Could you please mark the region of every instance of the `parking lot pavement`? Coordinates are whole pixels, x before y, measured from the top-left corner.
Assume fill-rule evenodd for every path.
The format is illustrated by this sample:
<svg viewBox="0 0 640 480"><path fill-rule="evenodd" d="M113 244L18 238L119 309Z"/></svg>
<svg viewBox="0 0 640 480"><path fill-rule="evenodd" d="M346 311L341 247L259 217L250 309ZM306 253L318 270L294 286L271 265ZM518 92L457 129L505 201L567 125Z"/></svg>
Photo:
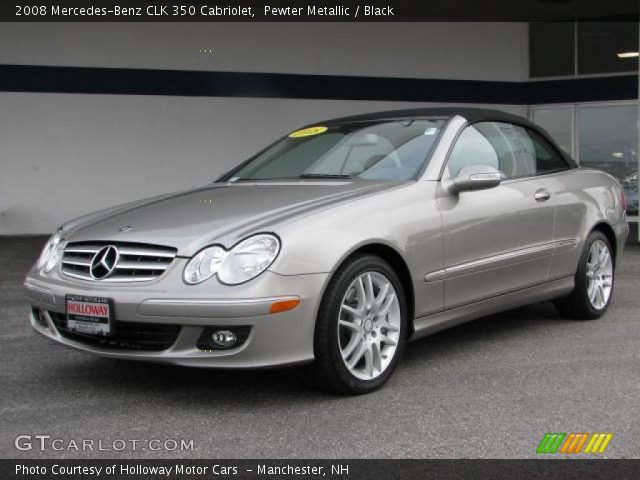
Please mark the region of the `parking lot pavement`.
<svg viewBox="0 0 640 480"><path fill-rule="evenodd" d="M27 321L28 307L21 294L21 282L44 242L42 238L0 238L0 342L1 346L0 457L30 458L223 457L235 458L456 457L532 457L545 432L612 432L614 436L606 452L606 457L639 457L640 379L640 334L639 311L640 247L629 247L618 270L613 305L600 321L582 322L561 319L551 304L542 304L488 317L410 344L394 376L383 390L362 397L341 397L322 393L305 386L303 369L256 371L213 371L102 359L60 347L32 333ZM92 438L110 448L114 439L193 439L193 451L34 451L21 452L14 448L14 438L21 434L47 434L67 440Z"/></svg>

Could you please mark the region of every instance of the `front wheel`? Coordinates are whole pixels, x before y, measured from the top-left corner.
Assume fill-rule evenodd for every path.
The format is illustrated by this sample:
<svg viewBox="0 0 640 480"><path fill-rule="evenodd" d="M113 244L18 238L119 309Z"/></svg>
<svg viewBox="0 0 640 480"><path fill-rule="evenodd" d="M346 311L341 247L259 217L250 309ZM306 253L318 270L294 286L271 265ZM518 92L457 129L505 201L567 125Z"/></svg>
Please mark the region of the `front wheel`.
<svg viewBox="0 0 640 480"><path fill-rule="evenodd" d="M390 377L402 353L406 341L407 323L407 312L405 294L398 276L390 265L381 258L370 255L358 255L349 260L337 270L329 284L322 300L317 319L314 343L315 362L312 367L316 382L319 386L342 393L361 394L377 389Z"/></svg>
<svg viewBox="0 0 640 480"><path fill-rule="evenodd" d="M600 318L607 309L611 300L614 284L614 262L611 245L606 236L601 231L594 231L588 237L581 255L575 278L575 289L568 297L558 300L554 303L562 315L581 320L590 320Z"/></svg>

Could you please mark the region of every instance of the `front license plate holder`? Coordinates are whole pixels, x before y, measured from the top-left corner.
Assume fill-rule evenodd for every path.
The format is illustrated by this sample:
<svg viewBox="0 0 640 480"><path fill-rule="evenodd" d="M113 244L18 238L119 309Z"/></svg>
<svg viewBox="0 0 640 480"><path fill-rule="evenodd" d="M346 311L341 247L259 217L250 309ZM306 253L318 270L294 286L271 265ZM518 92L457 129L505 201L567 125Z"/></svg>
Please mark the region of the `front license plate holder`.
<svg viewBox="0 0 640 480"><path fill-rule="evenodd" d="M113 302L111 298L77 295L73 295L67 294L65 300L67 330L76 334L108 337L114 335L113 308Z"/></svg>

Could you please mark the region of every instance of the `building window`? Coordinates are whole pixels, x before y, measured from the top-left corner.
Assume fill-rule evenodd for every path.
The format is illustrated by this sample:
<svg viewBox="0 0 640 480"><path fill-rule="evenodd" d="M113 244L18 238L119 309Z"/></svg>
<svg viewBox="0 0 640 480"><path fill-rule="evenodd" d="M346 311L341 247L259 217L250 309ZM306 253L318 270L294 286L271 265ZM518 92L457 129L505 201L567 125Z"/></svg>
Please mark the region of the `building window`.
<svg viewBox="0 0 640 480"><path fill-rule="evenodd" d="M625 21L626 17L617 21L544 22L529 24L529 74L530 78L584 75L596 75L632 72L638 73L639 26L637 21Z"/></svg>
<svg viewBox="0 0 640 480"><path fill-rule="evenodd" d="M573 145L573 106L552 106L550 107L537 107L533 110L532 118L533 122L545 129L565 152L574 158Z"/></svg>
<svg viewBox="0 0 640 480"><path fill-rule="evenodd" d="M546 22L544 23L531 23L529 31L530 78L573 75L575 68L575 58L574 54L575 46L575 22Z"/></svg>
<svg viewBox="0 0 640 480"><path fill-rule="evenodd" d="M611 106L577 106L577 118L578 160L581 166L596 168L608 172L619 180L624 190L627 201L627 214L634 217L638 215L638 121L638 105L613 105Z"/></svg>
<svg viewBox="0 0 640 480"><path fill-rule="evenodd" d="M595 74L629 72L638 72L638 49L639 39L637 22L578 22L578 74Z"/></svg>
<svg viewBox="0 0 640 480"><path fill-rule="evenodd" d="M537 106L531 109L530 117L533 122L543 127L566 152L571 154L581 166L606 171L618 179L624 190L627 203L627 214L630 221L638 222L638 149L640 120L637 103L626 102L614 104L589 104Z"/></svg>

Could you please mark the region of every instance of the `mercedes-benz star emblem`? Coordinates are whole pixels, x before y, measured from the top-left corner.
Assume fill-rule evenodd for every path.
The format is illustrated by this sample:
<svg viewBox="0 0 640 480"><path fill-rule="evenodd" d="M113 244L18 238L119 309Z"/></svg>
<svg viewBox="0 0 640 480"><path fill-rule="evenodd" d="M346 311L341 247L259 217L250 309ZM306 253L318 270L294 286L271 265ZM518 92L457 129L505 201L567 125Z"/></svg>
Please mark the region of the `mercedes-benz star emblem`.
<svg viewBox="0 0 640 480"><path fill-rule="evenodd" d="M93 279L98 280L106 278L114 271L119 258L119 253L116 247L112 245L109 245L102 248L96 253L92 259L90 267L90 273Z"/></svg>

